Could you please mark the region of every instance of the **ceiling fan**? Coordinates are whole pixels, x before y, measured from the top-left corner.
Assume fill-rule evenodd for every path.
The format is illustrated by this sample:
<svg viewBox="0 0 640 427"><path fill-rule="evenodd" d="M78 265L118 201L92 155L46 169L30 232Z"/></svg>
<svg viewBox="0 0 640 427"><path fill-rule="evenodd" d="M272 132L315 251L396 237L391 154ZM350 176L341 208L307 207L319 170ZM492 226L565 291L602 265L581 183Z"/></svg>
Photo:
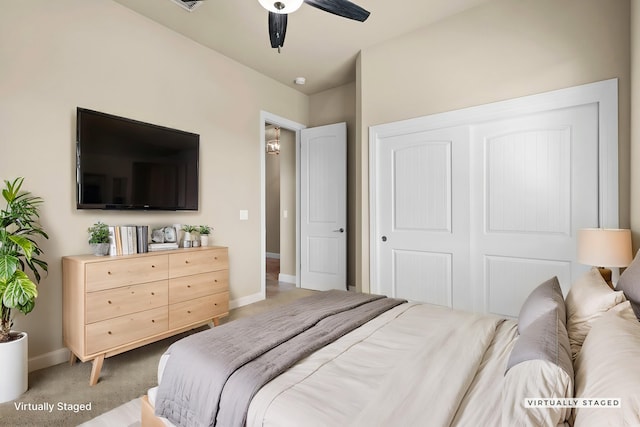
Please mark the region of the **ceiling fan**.
<svg viewBox="0 0 640 427"><path fill-rule="evenodd" d="M355 4L347 0L259 0L260 4L269 11L268 21L269 35L272 48L277 48L279 53L283 46L286 32L288 14L297 10L304 3L319 9L339 16L358 21L363 22L368 18L370 12Z"/></svg>
<svg viewBox="0 0 640 427"><path fill-rule="evenodd" d="M359 6L347 0L258 0L261 5L269 11L268 21L269 35L272 48L277 48L279 53L283 46L286 32L288 14L293 12L300 8L304 3L319 9L339 16L358 21L363 22L369 17L370 12ZM191 12L204 1L202 0L171 0Z"/></svg>

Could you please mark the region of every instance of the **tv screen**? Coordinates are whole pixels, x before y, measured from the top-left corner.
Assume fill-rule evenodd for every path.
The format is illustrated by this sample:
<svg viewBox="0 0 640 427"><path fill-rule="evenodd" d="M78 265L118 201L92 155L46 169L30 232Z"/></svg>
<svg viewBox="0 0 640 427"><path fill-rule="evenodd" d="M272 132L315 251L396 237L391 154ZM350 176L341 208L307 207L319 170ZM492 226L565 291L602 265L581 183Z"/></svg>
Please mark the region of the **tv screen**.
<svg viewBox="0 0 640 427"><path fill-rule="evenodd" d="M198 210L198 179L199 135L192 133L142 122L78 107L77 112L77 209Z"/></svg>

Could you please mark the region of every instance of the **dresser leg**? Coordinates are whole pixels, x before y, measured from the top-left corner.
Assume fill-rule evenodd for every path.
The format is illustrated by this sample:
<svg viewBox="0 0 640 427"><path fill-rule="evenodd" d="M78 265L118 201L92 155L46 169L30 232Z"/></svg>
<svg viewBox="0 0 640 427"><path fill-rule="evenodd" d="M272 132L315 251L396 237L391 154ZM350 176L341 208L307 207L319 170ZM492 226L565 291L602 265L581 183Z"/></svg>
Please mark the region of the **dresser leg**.
<svg viewBox="0 0 640 427"><path fill-rule="evenodd" d="M72 365L76 362L77 359L76 355L72 352L70 352L70 355L69 364Z"/></svg>
<svg viewBox="0 0 640 427"><path fill-rule="evenodd" d="M212 321L214 325L214 327L220 326L219 325L220 321L218 317L214 318L213 317Z"/></svg>
<svg viewBox="0 0 640 427"><path fill-rule="evenodd" d="M92 386L97 384L100 374L105 355L101 354L94 359L93 358L91 375L89 384Z"/></svg>

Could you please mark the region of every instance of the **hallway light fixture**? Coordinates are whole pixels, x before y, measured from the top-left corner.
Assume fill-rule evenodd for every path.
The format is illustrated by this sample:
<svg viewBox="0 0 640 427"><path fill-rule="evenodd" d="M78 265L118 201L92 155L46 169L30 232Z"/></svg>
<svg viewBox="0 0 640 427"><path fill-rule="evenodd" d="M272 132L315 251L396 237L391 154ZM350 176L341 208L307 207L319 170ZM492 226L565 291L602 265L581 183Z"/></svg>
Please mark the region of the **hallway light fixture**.
<svg viewBox="0 0 640 427"><path fill-rule="evenodd" d="M267 141L266 144L266 153L269 154L280 154L280 128L275 126L274 131L274 138Z"/></svg>

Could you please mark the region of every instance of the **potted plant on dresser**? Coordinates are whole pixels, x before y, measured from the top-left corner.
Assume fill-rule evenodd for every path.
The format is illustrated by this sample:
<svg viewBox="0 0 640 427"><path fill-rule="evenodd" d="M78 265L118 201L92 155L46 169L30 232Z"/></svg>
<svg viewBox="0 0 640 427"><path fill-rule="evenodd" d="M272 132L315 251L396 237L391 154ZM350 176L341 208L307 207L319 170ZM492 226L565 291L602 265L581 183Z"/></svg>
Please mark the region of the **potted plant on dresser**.
<svg viewBox="0 0 640 427"><path fill-rule="evenodd" d="M211 233L212 229L210 226L204 225L200 225L198 230L200 235L201 245L201 246L205 247L209 245L209 237Z"/></svg>
<svg viewBox="0 0 640 427"><path fill-rule="evenodd" d="M93 254L97 256L103 256L109 254L110 241L108 225L99 221L88 228L89 236L89 243L92 249Z"/></svg>
<svg viewBox="0 0 640 427"><path fill-rule="evenodd" d="M24 178L20 177L11 182L5 180L5 188L1 190L6 206L0 213L0 366L6 367L0 381L0 403L16 399L28 389L28 338L25 332L12 331L14 309L26 314L33 310L38 293L37 288L42 272L47 272L48 264L39 258L42 252L37 243L38 238L49 238L38 222L39 216L39 206L43 200L26 192L20 191ZM31 277L25 272L30 271Z"/></svg>

